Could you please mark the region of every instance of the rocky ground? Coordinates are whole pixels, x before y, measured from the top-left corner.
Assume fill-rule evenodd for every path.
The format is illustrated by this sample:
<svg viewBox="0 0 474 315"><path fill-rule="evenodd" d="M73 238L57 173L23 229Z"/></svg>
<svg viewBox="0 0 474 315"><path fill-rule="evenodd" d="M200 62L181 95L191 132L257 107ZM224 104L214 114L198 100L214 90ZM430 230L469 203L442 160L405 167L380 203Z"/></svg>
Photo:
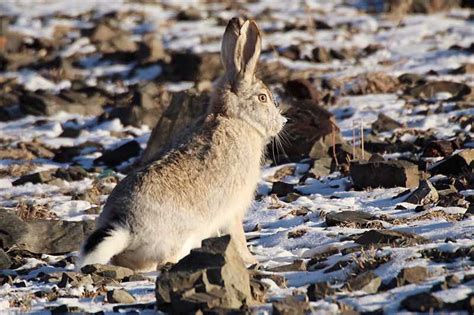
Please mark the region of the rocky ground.
<svg viewBox="0 0 474 315"><path fill-rule="evenodd" d="M199 1L80 1L55 0L42 2L10 1L0 3L0 283L0 312L124 312L128 311L186 313L224 314L229 308L273 314L336 313L454 312L468 314L474 310L474 179L472 169L474 165L474 12L470 1L252 1L246 3ZM125 268L102 265L87 266L81 273L74 271L78 246L94 227L94 221L112 188L129 172L152 158L155 151L185 127L199 123L205 115L212 81L220 75L219 41L229 17L239 14L255 18L264 34L260 76L270 85L289 120L281 139L269 145L267 160L254 202L244 222L249 244L259 263L246 269L227 237L209 240L175 266L165 266L158 273L138 274ZM148 140L156 145L146 149Z"/></svg>

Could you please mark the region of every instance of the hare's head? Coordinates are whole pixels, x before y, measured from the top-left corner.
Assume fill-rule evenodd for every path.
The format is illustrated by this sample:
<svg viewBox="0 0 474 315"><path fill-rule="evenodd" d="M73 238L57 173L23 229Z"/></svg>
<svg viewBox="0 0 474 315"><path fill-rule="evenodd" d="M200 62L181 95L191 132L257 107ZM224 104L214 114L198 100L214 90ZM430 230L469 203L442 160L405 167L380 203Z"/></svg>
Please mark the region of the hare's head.
<svg viewBox="0 0 474 315"><path fill-rule="evenodd" d="M255 72L261 49L261 34L255 22L251 20L245 21L241 18L234 18L229 21L223 37L221 51L221 58L225 69L225 73L218 83L212 97L213 108L215 112L232 118L239 119L247 123L256 130L266 139L276 136L285 124L286 120L281 114L272 94L268 87L260 80L255 77Z"/></svg>

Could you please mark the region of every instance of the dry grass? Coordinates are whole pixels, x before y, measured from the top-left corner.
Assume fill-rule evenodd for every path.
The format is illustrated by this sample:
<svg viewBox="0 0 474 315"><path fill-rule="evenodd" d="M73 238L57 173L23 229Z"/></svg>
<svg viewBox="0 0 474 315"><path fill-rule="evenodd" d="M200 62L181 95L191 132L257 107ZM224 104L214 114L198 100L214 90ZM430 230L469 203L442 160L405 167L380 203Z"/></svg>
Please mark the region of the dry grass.
<svg viewBox="0 0 474 315"><path fill-rule="evenodd" d="M307 233L307 230L305 229L298 229L296 230L295 230L288 232L288 238L297 238L301 237Z"/></svg>
<svg viewBox="0 0 474 315"><path fill-rule="evenodd" d="M20 201L16 208L17 214L21 219L26 221L30 220L41 219L57 219L57 215L53 212L50 211L46 205L31 204L25 203L27 202Z"/></svg>
<svg viewBox="0 0 474 315"><path fill-rule="evenodd" d="M423 215L413 216L408 218L392 219L388 219L389 223L396 225L406 224L411 222L438 219L443 219L450 222L457 222L463 220L463 214L459 213L447 213L441 210L435 210L422 214Z"/></svg>
<svg viewBox="0 0 474 315"><path fill-rule="evenodd" d="M268 209L278 209L283 208L285 207L285 203L284 205L275 194L272 194L270 197L271 201L270 202L270 206L269 204Z"/></svg>
<svg viewBox="0 0 474 315"><path fill-rule="evenodd" d="M13 296L13 298L9 302L11 308L18 308L20 312L27 312L31 310L32 300L33 302L34 297L31 293L26 295L21 296Z"/></svg>
<svg viewBox="0 0 474 315"><path fill-rule="evenodd" d="M367 249L361 249L360 253L354 253L352 259L355 265L353 272L357 274L367 271L376 269L379 266L389 261L391 257L389 255L381 256L377 255L378 249L374 247L371 247Z"/></svg>
<svg viewBox="0 0 474 315"><path fill-rule="evenodd" d="M0 178L8 176L19 177L30 173L37 167L33 164L31 163L26 163L22 164L14 164L10 165L5 168L0 169Z"/></svg>

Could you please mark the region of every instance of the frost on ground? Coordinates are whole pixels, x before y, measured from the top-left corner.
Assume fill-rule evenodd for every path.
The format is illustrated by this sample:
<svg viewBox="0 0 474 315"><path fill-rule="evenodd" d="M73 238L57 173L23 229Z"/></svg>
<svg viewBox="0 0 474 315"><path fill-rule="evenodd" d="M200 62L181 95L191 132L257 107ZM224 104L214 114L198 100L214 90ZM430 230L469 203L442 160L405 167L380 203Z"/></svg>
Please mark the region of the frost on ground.
<svg viewBox="0 0 474 315"><path fill-rule="evenodd" d="M117 279L79 276L74 271L78 246L116 183L137 165L156 124L160 141L191 123L202 111L178 105L205 102L209 89L220 72L219 41L228 18L241 13L255 18L264 33L260 75L269 83L290 120L282 141L283 149L271 145L254 204L244 221L249 245L259 262L254 268L267 289L266 301L255 309L265 314L279 308L271 303L293 296L298 301L308 301L312 312L332 314L351 309L360 312L393 313L403 310L471 313L474 306L474 215L473 155L474 73L474 33L472 8L455 8L430 14L370 14L362 10L366 1L254 1L244 4L205 3L200 1L164 1L160 4L137 1L9 1L0 3L2 22L8 24L7 45L0 40L0 233L0 266L0 313L61 311L114 312L136 309L143 313L154 312L156 272ZM348 162L363 158L385 165L386 161L402 160L415 165L398 168L417 180L387 184L394 180L384 167L363 175L361 185ZM133 296L133 302L112 303L107 293L122 288ZM407 202L407 198L418 186L417 179L429 179L417 202ZM364 152L361 148L361 129L364 136ZM52 220L67 221L59 227ZM49 234L56 236L55 243L48 239ZM349 144L355 139L356 150Z"/></svg>

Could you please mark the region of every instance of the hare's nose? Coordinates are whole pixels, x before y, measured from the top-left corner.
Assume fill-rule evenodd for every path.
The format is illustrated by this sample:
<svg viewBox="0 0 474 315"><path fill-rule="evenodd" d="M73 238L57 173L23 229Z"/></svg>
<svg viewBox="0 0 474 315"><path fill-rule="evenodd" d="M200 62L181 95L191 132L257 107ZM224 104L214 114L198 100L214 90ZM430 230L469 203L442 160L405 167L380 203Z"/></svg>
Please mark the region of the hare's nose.
<svg viewBox="0 0 474 315"><path fill-rule="evenodd" d="M286 123L288 121L285 117L281 116L281 124L284 126Z"/></svg>

